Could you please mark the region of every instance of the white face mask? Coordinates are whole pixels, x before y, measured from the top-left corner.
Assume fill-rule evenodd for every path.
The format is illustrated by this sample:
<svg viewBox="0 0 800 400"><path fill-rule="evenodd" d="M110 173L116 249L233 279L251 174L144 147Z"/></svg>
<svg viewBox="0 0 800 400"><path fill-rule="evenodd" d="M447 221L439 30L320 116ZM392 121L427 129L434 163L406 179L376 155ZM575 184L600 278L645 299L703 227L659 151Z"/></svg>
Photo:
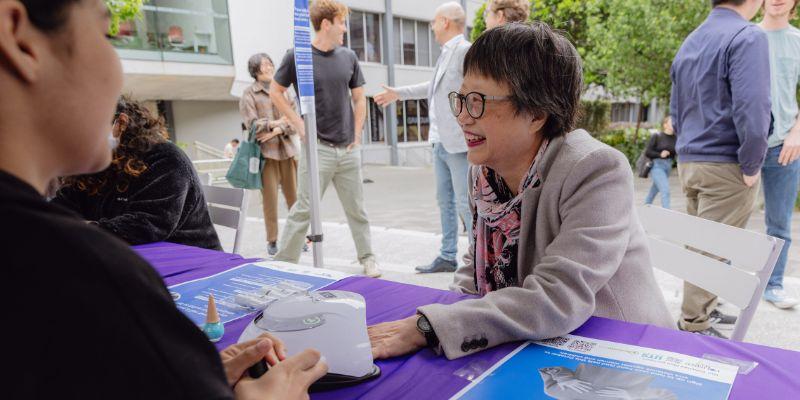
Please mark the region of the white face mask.
<svg viewBox="0 0 800 400"><path fill-rule="evenodd" d="M118 138L114 136L114 127L116 127L117 123L116 119L112 125L112 129L108 136L108 142L109 148L112 152L113 151L117 148L119 144L119 140Z"/></svg>
<svg viewBox="0 0 800 400"><path fill-rule="evenodd" d="M113 131L108 135L108 142L109 148L112 152L113 151L118 147L119 143L119 139L114 136Z"/></svg>

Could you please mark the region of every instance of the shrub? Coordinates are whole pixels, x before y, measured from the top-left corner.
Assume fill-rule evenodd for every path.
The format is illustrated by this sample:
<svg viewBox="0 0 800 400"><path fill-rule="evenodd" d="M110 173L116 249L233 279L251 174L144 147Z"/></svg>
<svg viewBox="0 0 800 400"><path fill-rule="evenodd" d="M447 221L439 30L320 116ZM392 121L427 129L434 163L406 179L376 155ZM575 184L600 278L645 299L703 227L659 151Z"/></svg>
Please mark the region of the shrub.
<svg viewBox="0 0 800 400"><path fill-rule="evenodd" d="M582 100L579 113L579 117L577 123L577 127L587 130L591 134L595 136L603 135L608 130L610 122L610 115L611 103L604 100L596 100L594 101Z"/></svg>
<svg viewBox="0 0 800 400"><path fill-rule="evenodd" d="M628 129L614 130L610 131L603 135L596 138L606 144L617 149L623 153L629 161L632 168L634 167L637 159L645 147L649 139L650 133L646 130L640 130L637 141L634 143L633 137L635 129L629 127Z"/></svg>

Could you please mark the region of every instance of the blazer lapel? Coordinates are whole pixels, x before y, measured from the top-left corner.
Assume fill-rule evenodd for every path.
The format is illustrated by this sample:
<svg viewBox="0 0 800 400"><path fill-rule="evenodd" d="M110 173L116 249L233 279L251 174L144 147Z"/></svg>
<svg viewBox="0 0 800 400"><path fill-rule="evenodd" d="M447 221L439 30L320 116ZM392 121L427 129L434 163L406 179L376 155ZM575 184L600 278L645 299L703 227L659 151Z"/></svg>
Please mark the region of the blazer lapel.
<svg viewBox="0 0 800 400"><path fill-rule="evenodd" d="M447 53L443 59L441 59L441 63L439 63L435 73L434 81L432 87L432 92L436 92L435 91L439 83L440 83L445 72L448 67L456 48L460 42L459 40L452 48L447 51ZM444 48L442 50L444 53Z"/></svg>

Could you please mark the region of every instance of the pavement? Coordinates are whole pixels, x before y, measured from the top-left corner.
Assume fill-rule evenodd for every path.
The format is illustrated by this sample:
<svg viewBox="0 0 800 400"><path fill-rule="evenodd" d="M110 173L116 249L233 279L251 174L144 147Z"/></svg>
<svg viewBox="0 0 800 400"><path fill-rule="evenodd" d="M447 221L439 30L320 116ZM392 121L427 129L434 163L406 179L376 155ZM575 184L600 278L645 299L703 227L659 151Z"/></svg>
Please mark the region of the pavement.
<svg viewBox="0 0 800 400"><path fill-rule="evenodd" d="M373 250L384 273L382 279L446 290L453 273L417 274L413 267L429 263L438 255L441 237L438 208L436 207L433 170L429 167L412 168L364 165L364 178L372 182L364 185L366 207L370 218ZM321 204L324 237L323 252L326 268L357 274L361 272L344 213L334 190L329 190L323 197ZM744 341L781 348L800 351L800 307L792 310L781 310L762 300ZM269 258L266 252L266 240L260 194L252 192L241 255L248 257ZM658 270L653 270L671 313L678 319L682 296L682 281ZM785 282L786 289L796 297L800 294L800 247L794 245L790 250ZM686 204L675 176L671 176L670 183L672 196L672 209L684 212ZM636 179L636 202L642 205L650 186L650 180ZM747 228L764 233L764 211L757 210L751 218ZM228 251L232 249L234 232L225 228L218 228L223 247ZM800 213L795 213L793 219L793 237L800 237ZM281 229L288 212L285 203L280 199L279 215ZM300 264L313 265L312 255L309 251L301 256ZM467 238L462 235L459 241L459 254L463 254L467 246ZM722 304L723 312L735 314L737 310L731 304Z"/></svg>

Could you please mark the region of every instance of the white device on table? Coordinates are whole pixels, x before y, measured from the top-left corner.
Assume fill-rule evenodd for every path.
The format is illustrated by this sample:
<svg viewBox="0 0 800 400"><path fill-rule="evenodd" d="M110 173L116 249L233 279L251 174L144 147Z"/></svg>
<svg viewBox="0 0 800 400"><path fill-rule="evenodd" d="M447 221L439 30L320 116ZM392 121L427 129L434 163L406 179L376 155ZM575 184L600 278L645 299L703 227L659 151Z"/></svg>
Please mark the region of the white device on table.
<svg viewBox="0 0 800 400"><path fill-rule="evenodd" d="M293 294L267 302L266 306L245 329L239 339L239 343L257 338L261 333L268 333L282 340L286 346L289 357L309 348L316 349L324 356L328 365L329 373L311 387L318 389L330 388L357 383L380 375L380 370L373 362L370 340L367 333L365 300L360 294L343 291L332 290Z"/></svg>

